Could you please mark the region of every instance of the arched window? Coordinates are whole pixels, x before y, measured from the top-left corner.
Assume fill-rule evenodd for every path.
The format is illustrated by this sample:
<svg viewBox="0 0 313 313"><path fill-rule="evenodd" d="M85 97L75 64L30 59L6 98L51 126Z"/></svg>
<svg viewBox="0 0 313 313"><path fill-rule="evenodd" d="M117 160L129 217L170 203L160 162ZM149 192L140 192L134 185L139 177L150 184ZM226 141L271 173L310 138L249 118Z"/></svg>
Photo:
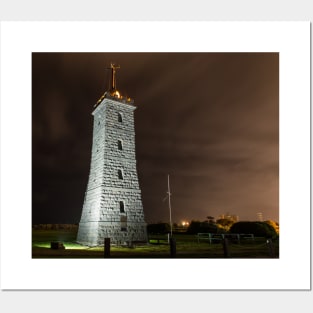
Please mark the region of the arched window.
<svg viewBox="0 0 313 313"><path fill-rule="evenodd" d="M118 140L118 150L123 150L123 144L121 140Z"/></svg>
<svg viewBox="0 0 313 313"><path fill-rule="evenodd" d="M118 122L122 123L123 122L123 118L122 113L119 112L118 115Z"/></svg>
<svg viewBox="0 0 313 313"><path fill-rule="evenodd" d="M124 201L120 201L119 203L120 209L120 213L125 213Z"/></svg>
<svg viewBox="0 0 313 313"><path fill-rule="evenodd" d="M118 170L118 175L119 179L123 179L123 173L121 169Z"/></svg>

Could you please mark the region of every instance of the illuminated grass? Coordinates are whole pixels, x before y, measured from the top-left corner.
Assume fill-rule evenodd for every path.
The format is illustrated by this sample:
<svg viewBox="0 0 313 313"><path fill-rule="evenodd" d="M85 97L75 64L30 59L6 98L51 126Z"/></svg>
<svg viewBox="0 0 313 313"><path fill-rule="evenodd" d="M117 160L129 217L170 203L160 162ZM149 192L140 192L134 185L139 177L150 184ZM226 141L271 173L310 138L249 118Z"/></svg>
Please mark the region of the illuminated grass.
<svg viewBox="0 0 313 313"><path fill-rule="evenodd" d="M80 245L75 243L70 243L62 242L65 248L66 249L83 250L85 250L89 248L90 247ZM50 249L51 242L42 242L40 243L33 243L33 247L44 248L48 248Z"/></svg>
<svg viewBox="0 0 313 313"><path fill-rule="evenodd" d="M33 231L32 238L32 254L34 258L104 258L104 247L89 247L80 245L75 242L77 233L69 231ZM210 244L206 241L200 241L199 244L195 235L178 234L174 236L176 240L176 258L224 258L224 253L221 243ZM111 245L110 254L111 258L170 258L170 246L165 236L160 236L159 238L155 238L145 245L136 245L132 247ZM229 244L230 258L269 258L269 251L264 238L260 238L253 242L246 241L239 244ZM51 241L61 241L66 249L57 249L55 250L50 248ZM276 256L278 256L278 242L274 244Z"/></svg>

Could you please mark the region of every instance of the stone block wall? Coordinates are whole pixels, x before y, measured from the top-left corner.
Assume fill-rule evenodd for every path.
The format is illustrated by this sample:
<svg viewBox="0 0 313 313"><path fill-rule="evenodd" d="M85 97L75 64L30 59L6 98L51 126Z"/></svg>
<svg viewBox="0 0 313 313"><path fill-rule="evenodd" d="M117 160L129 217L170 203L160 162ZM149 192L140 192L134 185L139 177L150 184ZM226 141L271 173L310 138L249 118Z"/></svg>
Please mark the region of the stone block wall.
<svg viewBox="0 0 313 313"><path fill-rule="evenodd" d="M77 242L90 246L99 245L103 245L104 238L109 237L112 243L120 244L125 242L134 241L147 241L146 226L143 209L136 165L135 144L134 111L136 107L118 101L105 98L97 107L93 112L94 120L92 153L89 178L77 237Z"/></svg>

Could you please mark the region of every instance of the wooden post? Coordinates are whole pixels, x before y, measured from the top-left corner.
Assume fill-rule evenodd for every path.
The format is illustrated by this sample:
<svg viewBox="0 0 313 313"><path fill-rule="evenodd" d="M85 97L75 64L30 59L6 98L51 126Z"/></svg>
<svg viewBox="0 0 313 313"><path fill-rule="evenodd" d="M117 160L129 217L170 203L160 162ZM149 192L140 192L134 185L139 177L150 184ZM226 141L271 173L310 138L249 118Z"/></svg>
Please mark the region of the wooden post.
<svg viewBox="0 0 313 313"><path fill-rule="evenodd" d="M224 257L227 258L231 257L230 256L229 249L229 243L227 238L224 238L222 241L224 253Z"/></svg>
<svg viewBox="0 0 313 313"><path fill-rule="evenodd" d="M171 257L175 257L176 255L176 242L175 238L170 238L170 255Z"/></svg>
<svg viewBox="0 0 313 313"><path fill-rule="evenodd" d="M110 257L110 238L105 238L104 241L104 257Z"/></svg>

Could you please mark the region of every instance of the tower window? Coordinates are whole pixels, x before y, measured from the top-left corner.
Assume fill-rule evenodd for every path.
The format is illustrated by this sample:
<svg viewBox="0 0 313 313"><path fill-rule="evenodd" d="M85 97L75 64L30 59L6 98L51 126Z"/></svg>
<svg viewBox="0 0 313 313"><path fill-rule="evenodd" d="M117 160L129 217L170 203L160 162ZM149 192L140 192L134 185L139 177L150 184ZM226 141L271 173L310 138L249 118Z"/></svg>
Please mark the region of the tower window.
<svg viewBox="0 0 313 313"><path fill-rule="evenodd" d="M123 173L121 169L118 170L118 175L119 179L123 179Z"/></svg>
<svg viewBox="0 0 313 313"><path fill-rule="evenodd" d="M118 140L118 150L123 150L123 145L121 140Z"/></svg>
<svg viewBox="0 0 313 313"><path fill-rule="evenodd" d="M120 201L119 203L120 209L120 213L125 213L124 201Z"/></svg>
<svg viewBox="0 0 313 313"><path fill-rule="evenodd" d="M118 122L122 123L123 122L123 118L122 113L119 112L118 115Z"/></svg>

